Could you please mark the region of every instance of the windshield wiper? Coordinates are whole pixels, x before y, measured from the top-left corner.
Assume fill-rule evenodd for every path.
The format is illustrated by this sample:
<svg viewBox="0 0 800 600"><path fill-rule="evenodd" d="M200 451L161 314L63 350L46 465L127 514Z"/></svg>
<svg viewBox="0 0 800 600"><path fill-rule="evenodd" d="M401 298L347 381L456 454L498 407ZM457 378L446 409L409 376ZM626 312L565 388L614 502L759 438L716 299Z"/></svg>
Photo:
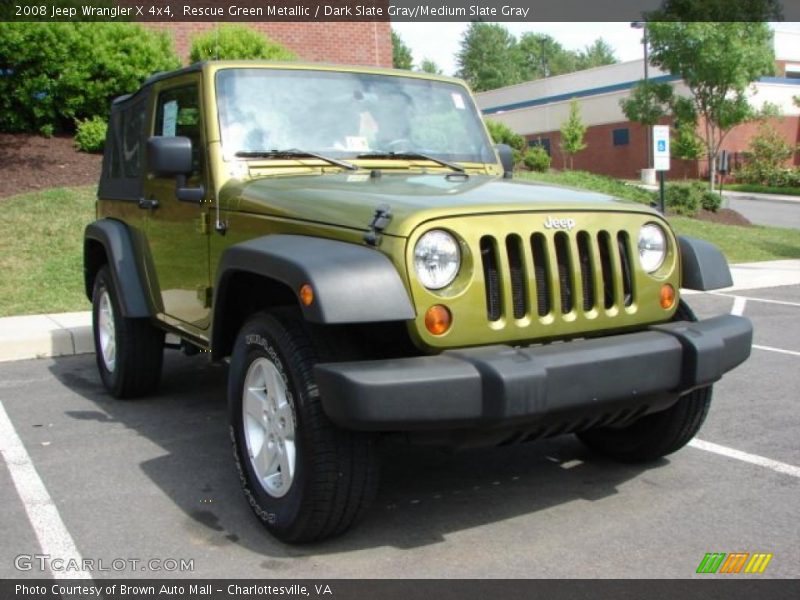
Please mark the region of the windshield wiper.
<svg viewBox="0 0 800 600"><path fill-rule="evenodd" d="M359 167L349 162L329 157L312 152L298 149L286 149L282 150L246 151L236 152L235 157L245 158L315 158L336 166L351 170L358 170Z"/></svg>
<svg viewBox="0 0 800 600"><path fill-rule="evenodd" d="M422 153L409 151L397 152L388 152L377 151L360 154L355 158L374 158L378 159L383 158L407 160L414 160L416 159L427 160L449 168L460 173L465 173L464 167L454 163L447 161Z"/></svg>

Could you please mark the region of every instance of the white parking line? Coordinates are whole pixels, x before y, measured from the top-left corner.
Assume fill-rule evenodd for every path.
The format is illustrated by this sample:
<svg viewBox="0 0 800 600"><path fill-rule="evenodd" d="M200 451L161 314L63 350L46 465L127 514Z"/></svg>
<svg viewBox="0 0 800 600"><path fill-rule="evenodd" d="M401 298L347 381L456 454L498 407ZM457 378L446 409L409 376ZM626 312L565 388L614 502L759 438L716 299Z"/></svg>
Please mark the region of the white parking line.
<svg viewBox="0 0 800 600"><path fill-rule="evenodd" d="M747 299L743 297L737 296L734 299L734 303L731 312L732 315L743 316L746 306Z"/></svg>
<svg viewBox="0 0 800 600"><path fill-rule="evenodd" d="M795 356L800 356L800 352L767 346L753 344L751 348L767 351L785 354Z"/></svg>
<svg viewBox="0 0 800 600"><path fill-rule="evenodd" d="M769 299L749 297L750 296L740 296L731 294L712 292L708 294L720 297L733 298L737 299L742 298L742 299L757 302L781 305L787 306L800 307L800 303L787 301Z"/></svg>
<svg viewBox="0 0 800 600"><path fill-rule="evenodd" d="M780 473L800 478L800 467L794 466L757 455L748 453L731 448L695 438L688 443L689 446L759 466L767 468Z"/></svg>
<svg viewBox="0 0 800 600"><path fill-rule="evenodd" d="M82 560L72 537L66 528L53 501L37 472L22 442L18 436L1 402L0 403L0 452L7 465L18 494L23 504L29 520L38 540L43 554L49 555L51 559L62 559L65 566L75 559L77 565L82 565ZM59 578L76 579L91 579L91 575L83 570L65 570L57 573Z"/></svg>

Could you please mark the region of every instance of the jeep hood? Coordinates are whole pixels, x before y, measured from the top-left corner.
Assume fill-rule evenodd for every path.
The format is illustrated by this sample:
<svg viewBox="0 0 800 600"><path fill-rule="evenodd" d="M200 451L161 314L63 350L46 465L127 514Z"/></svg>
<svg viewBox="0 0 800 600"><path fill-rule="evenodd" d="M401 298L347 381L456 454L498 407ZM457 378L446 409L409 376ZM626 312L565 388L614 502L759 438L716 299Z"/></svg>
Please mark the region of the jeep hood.
<svg viewBox="0 0 800 600"><path fill-rule="evenodd" d="M220 190L221 205L231 210L327 224L366 231L377 207L387 204L393 216L385 234L406 237L419 225L432 219L488 213L590 211L653 212L647 206L597 193L530 182L504 180L484 175L471 175L467 178L455 173L393 173L363 170L356 172L328 173L311 175L271 176L245 181L232 181Z"/></svg>

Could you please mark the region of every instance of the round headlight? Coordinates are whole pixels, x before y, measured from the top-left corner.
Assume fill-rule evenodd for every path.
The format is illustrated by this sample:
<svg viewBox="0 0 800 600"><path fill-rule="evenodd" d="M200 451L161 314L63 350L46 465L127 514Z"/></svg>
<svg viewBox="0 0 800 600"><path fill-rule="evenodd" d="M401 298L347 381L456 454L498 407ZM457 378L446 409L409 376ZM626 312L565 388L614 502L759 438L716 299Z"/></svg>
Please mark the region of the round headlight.
<svg viewBox="0 0 800 600"><path fill-rule="evenodd" d="M654 272L659 269L665 260L667 249L666 236L662 228L655 224L651 223L643 226L640 231L638 241L638 248L640 264L644 270L650 273Z"/></svg>
<svg viewBox="0 0 800 600"><path fill-rule="evenodd" d="M443 288L450 284L455 278L459 270L461 261L459 245L455 238L444 230L431 230L419 238L414 249L414 269L419 280L426 288L435 290Z"/></svg>

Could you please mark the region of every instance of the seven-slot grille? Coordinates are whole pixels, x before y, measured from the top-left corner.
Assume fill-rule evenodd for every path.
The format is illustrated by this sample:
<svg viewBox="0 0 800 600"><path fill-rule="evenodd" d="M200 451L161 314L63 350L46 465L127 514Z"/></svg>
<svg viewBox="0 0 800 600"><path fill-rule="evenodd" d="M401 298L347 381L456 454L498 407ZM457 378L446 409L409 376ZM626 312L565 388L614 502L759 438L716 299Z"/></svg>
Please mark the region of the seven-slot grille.
<svg viewBox="0 0 800 600"><path fill-rule="evenodd" d="M568 233L564 231L527 234L510 233L504 237L484 236L480 239L480 252L484 278L487 316L490 321L497 321L504 317L516 319L564 315L576 312L606 311L619 313L621 308L633 306L635 292L633 283L631 244L627 231L600 231L596 232L580 231ZM510 304L506 299L510 293Z"/></svg>

